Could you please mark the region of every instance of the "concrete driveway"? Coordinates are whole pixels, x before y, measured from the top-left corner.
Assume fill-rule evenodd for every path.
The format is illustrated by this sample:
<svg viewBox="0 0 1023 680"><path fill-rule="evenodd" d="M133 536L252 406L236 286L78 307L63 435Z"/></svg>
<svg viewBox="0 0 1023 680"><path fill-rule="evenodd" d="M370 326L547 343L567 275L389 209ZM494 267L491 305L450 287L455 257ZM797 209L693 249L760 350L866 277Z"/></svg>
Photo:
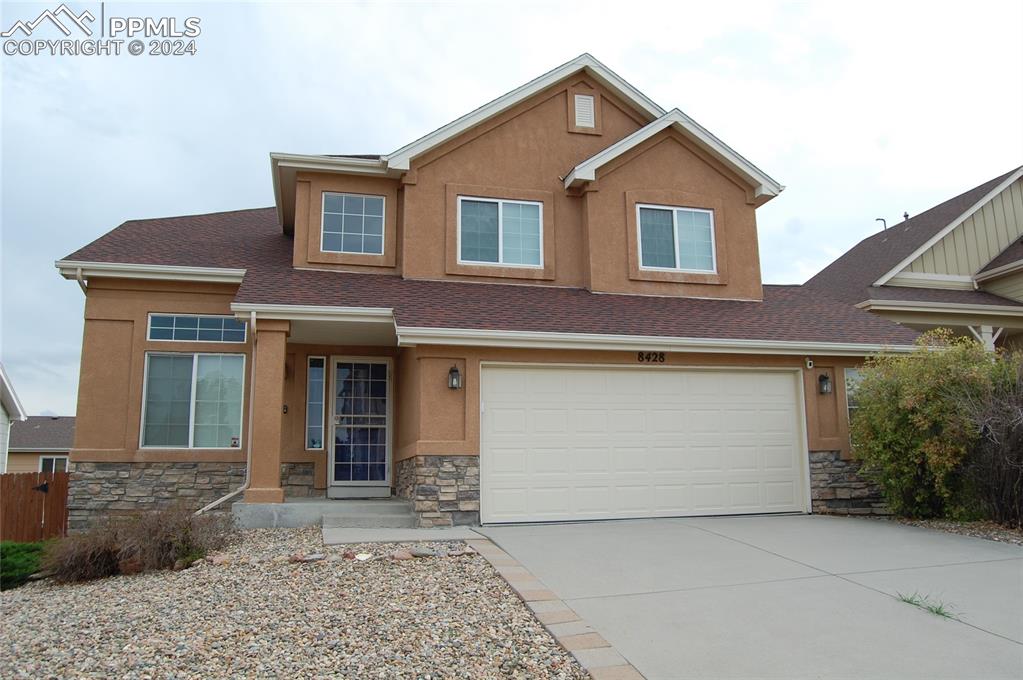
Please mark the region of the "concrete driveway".
<svg viewBox="0 0 1023 680"><path fill-rule="evenodd" d="M814 516L760 516L487 527L479 530L529 570L648 678L1013 678L1023 678L1023 548L882 521ZM953 608L958 620L946 619L895 599L898 593L923 595Z"/></svg>

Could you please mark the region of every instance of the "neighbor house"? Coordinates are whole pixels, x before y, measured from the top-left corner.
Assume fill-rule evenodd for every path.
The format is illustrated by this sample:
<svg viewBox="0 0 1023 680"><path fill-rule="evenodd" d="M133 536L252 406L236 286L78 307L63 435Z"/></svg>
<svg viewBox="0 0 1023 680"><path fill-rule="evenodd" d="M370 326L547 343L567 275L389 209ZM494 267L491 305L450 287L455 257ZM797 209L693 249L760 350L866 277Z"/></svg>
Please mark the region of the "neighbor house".
<svg viewBox="0 0 1023 680"><path fill-rule="evenodd" d="M85 321L70 506L72 524L181 497L201 506L232 492L246 505L285 503L294 496L406 498L422 526L460 524L748 513L878 510L870 489L851 473L843 371L884 348L906 352L918 333L805 287L762 285L755 211L784 187L680 110L665 110L588 54L581 56L386 156L270 154L275 207L222 213L129 221L57 263L60 272L85 290Z"/></svg>
<svg viewBox="0 0 1023 680"><path fill-rule="evenodd" d="M16 423L12 426L10 434L7 472L13 473L32 472L65 472L68 468L69 455L73 444L75 421L74 416L29 416L24 420Z"/></svg>
<svg viewBox="0 0 1023 680"><path fill-rule="evenodd" d="M807 287L921 331L943 326L977 339L989 347L1023 345L1023 167L1015 169L861 241L806 283Z"/></svg>
<svg viewBox="0 0 1023 680"><path fill-rule="evenodd" d="M7 472L8 449L11 427L15 422L24 421L27 416L2 363L0 363L0 474Z"/></svg>

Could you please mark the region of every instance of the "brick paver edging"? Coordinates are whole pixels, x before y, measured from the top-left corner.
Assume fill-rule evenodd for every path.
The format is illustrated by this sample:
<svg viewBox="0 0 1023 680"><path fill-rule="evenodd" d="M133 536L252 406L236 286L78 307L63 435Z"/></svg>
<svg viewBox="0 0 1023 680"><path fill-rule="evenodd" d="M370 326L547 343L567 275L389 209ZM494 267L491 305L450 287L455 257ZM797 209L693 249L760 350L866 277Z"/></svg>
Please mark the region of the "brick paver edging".
<svg viewBox="0 0 1023 680"><path fill-rule="evenodd" d="M597 632L584 621L526 568L488 539L482 538L465 541L490 563L515 592L533 612L537 619L566 650L571 653L594 680L643 680L644 676L619 653Z"/></svg>

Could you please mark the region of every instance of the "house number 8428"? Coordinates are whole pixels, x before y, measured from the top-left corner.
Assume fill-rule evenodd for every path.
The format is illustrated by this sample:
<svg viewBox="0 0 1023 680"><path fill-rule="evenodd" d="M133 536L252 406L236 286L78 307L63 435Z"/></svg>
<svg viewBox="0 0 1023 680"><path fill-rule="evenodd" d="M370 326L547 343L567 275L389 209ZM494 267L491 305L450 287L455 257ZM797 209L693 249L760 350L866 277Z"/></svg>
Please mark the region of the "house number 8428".
<svg viewBox="0 0 1023 680"><path fill-rule="evenodd" d="M637 356L638 362L645 363L651 362L656 363L665 363L665 352L638 352Z"/></svg>

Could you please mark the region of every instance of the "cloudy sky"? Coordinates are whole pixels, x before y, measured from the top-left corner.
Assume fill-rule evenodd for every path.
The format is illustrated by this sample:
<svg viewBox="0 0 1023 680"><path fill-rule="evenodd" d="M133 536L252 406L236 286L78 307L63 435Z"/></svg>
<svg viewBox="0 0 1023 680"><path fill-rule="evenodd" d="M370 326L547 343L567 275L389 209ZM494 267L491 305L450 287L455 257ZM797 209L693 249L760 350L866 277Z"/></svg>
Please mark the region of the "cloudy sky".
<svg viewBox="0 0 1023 680"><path fill-rule="evenodd" d="M2 316L0 354L29 413L74 413L84 297L76 284L59 278L52 263L126 220L272 205L268 152L387 153L583 52L590 52L665 108L679 107L788 187L784 193L759 211L761 257L766 282L800 283L877 227L876 217L897 221L1023 163L1023 2L922 3L672 3L649 5L634 1L613 4L543 3L220 3L188 4L107 2L108 16L200 17L197 56L0 56L2 127ZM0 25L31 19L51 5L3 3ZM99 12L99 3L70 3L73 10Z"/></svg>

